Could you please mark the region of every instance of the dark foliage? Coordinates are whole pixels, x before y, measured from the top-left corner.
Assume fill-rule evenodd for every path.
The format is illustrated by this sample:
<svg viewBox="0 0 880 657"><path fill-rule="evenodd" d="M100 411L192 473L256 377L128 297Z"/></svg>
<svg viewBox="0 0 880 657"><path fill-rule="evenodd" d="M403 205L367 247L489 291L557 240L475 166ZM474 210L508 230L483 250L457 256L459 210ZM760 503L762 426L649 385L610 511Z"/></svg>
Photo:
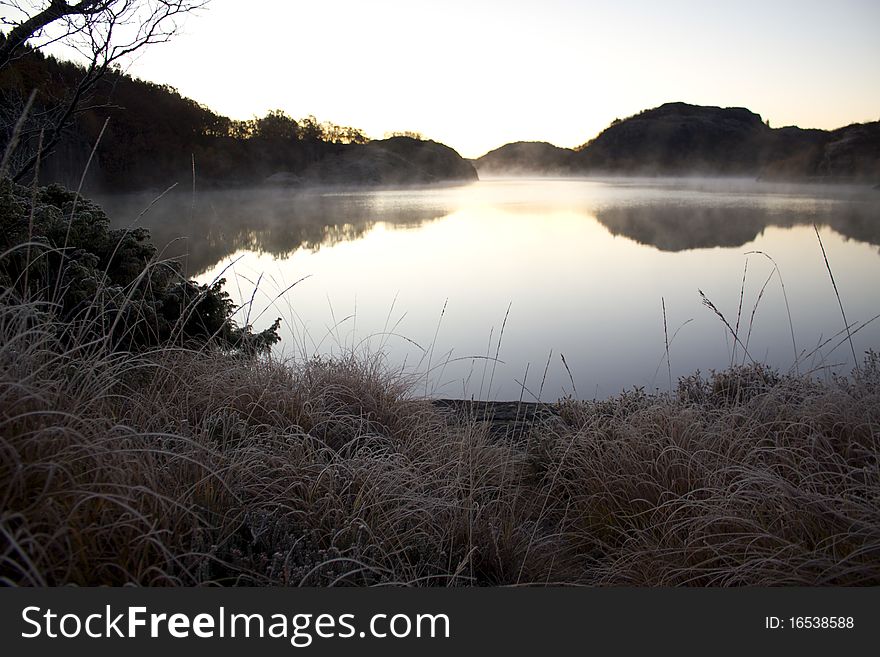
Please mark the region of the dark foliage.
<svg viewBox="0 0 880 657"><path fill-rule="evenodd" d="M222 279L211 285L200 285L183 277L177 261L161 259L145 228L111 230L108 218L99 206L57 185L40 188L25 188L5 179L0 182L0 296L5 303L33 302L45 312L53 312L69 326L67 338L81 342L84 338L110 341L113 347L137 350L173 343L200 346L211 343L228 350L250 353L265 351L280 339L277 333L280 320L265 331L254 333L249 326L240 328L231 318L235 307L222 287Z"/></svg>
<svg viewBox="0 0 880 657"><path fill-rule="evenodd" d="M84 101L56 149L40 164L42 181L76 187L91 153L109 117L107 124L86 181L89 188L120 191L159 187L192 179L194 169L200 184L255 184L280 171L298 174L328 154L336 153L345 145L367 143L367 137L358 129L318 121L313 115L297 121L280 110L270 111L266 116L243 121L232 120L180 95L173 87L137 80L114 69L106 73ZM24 153L35 151L42 127L51 124L56 107L63 105L85 72L75 63L61 61L28 48L24 54L0 70L0 150L4 149L32 90L38 91L34 105L29 113L17 152Z"/></svg>

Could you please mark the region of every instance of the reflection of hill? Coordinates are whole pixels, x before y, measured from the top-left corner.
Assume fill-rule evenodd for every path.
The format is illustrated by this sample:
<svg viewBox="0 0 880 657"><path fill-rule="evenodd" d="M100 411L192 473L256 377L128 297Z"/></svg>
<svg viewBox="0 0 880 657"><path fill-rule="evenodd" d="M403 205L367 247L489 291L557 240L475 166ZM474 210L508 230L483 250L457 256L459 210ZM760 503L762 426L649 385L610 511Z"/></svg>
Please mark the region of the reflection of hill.
<svg viewBox="0 0 880 657"><path fill-rule="evenodd" d="M606 207L596 212L596 219L614 235L621 235L642 244L653 246L664 251L677 251L701 248L741 246L753 240L769 226L789 227L814 223L828 226L847 238L880 246L880 205L872 203L842 203L807 212L795 210L748 206L731 206L647 205Z"/></svg>
<svg viewBox="0 0 880 657"><path fill-rule="evenodd" d="M379 221L402 227L413 227L444 216L450 211L439 202L434 206L426 206L423 199L418 205L407 203L405 195L401 197L364 194L324 194L273 189L251 189L217 192L199 192L193 205L192 196L186 193L170 194L160 200L135 224L150 229L154 242L162 248L166 257L187 256L185 262L189 275L198 275L240 249L284 257L301 248L316 249L361 237ZM115 227L130 226L156 197L145 194L132 194L94 199L105 209Z"/></svg>

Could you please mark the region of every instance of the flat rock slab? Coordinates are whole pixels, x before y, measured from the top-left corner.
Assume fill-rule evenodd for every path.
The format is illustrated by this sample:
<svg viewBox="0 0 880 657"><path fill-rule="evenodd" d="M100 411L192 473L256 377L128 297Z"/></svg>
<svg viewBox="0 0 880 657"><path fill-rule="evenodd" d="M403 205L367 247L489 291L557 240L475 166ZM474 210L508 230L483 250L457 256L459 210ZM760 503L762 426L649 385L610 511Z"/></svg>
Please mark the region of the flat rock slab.
<svg viewBox="0 0 880 657"><path fill-rule="evenodd" d="M456 399L438 399L431 401L435 407L464 419L487 423L490 434L493 438L505 439L526 437L535 427L561 422L556 405L544 403L460 400Z"/></svg>

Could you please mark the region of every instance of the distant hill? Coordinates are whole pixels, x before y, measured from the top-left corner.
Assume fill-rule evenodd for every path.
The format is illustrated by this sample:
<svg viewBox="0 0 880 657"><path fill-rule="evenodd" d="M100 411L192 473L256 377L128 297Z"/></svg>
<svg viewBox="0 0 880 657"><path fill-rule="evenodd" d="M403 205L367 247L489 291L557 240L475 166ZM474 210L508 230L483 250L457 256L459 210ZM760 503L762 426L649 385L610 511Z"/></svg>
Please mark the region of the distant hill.
<svg viewBox="0 0 880 657"><path fill-rule="evenodd" d="M576 153L572 150L555 146L546 142L516 142L507 144L488 153L475 161L480 172L487 175L503 174L514 175L531 174L554 175L564 175L573 173L576 166L575 159Z"/></svg>
<svg viewBox="0 0 880 657"><path fill-rule="evenodd" d="M277 185L322 184L389 185L474 180L478 171L486 175L574 175L597 174L638 175L740 175L774 179L809 179L880 182L880 123L856 124L831 131L793 127L771 128L750 110L669 103L614 122L593 140L571 150L543 142L509 143L469 163L443 144L403 136L372 142L358 129L320 122L312 116L296 120L277 110L247 121L232 120L182 96L171 87L145 82L112 70L88 99L52 155L40 163L41 181L76 186L90 158L91 148L103 134L87 174L86 187L89 192L163 189L173 183L189 184L194 169L198 185L228 187L268 183ZM30 51L0 71L0 151L6 146L30 91L39 90L23 132L18 153L37 143L42 121L71 94L83 72L77 65Z"/></svg>
<svg viewBox="0 0 880 657"><path fill-rule="evenodd" d="M769 178L842 180L872 182L880 181L880 123L856 124L831 131L793 127L771 128L756 114L747 109L697 106L683 103L668 103L622 120L616 120L594 139L575 149L524 148L522 143L505 145L475 160L478 171L496 174L537 173L567 171L578 174L671 175L743 175Z"/></svg>
<svg viewBox="0 0 880 657"><path fill-rule="evenodd" d="M477 179L475 168L452 149L435 142L402 137L372 142L358 129L318 121L314 116L296 120L277 110L259 118L237 122L182 96L172 87L142 81L112 70L89 98L53 153L40 164L41 180L76 187L106 121L110 118L87 173L86 188L90 193L166 188L174 182L189 186L194 170L198 186L234 187L260 184L295 185L310 183L364 185L414 184ZM28 117L20 151L35 143L40 133L40 120L50 114L75 88L83 72L79 66L30 50L0 71L0 153L9 139L31 89L38 91L35 107Z"/></svg>
<svg viewBox="0 0 880 657"><path fill-rule="evenodd" d="M462 158L456 151L440 143L400 136L359 145L350 145L325 157L303 171L304 183L372 185L400 185L433 183L447 181L472 181L477 179L477 173L473 165Z"/></svg>

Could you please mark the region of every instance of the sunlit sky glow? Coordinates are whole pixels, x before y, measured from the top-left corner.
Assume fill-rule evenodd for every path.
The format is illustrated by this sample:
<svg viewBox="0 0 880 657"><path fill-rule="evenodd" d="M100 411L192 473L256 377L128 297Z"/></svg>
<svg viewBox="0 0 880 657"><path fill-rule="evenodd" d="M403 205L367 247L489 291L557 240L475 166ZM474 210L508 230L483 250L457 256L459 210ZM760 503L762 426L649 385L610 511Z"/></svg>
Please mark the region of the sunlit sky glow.
<svg viewBox="0 0 880 657"><path fill-rule="evenodd" d="M431 0L325 0L321 2L211 0L208 8L187 19L182 31L170 44L152 46L128 67L132 75L178 87L181 93L233 118L250 118L277 107L296 117L312 114L323 120L360 127L371 137L382 137L386 131L413 130L454 147L463 155L472 158L512 140L542 140L573 147L595 136L613 120L670 101L723 106L747 106L774 125L831 128L880 118L880 37L880 3L875 0L802 0L717 2L634 0L613 3L584 0Z"/></svg>

